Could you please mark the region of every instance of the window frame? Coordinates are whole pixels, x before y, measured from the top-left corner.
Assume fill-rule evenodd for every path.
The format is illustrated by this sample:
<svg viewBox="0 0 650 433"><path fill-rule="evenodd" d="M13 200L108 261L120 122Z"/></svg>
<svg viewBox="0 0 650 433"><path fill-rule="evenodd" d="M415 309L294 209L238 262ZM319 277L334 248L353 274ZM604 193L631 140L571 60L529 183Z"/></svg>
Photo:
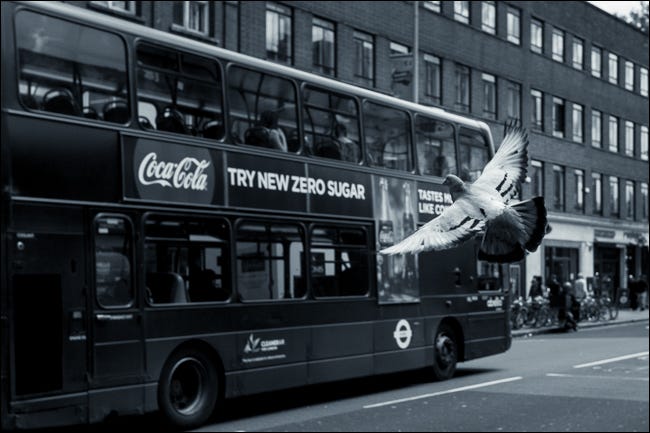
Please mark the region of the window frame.
<svg viewBox="0 0 650 433"><path fill-rule="evenodd" d="M486 33L493 35L496 35L497 26L496 22L497 18L497 6L495 1L481 1L481 30Z"/></svg>
<svg viewBox="0 0 650 433"><path fill-rule="evenodd" d="M293 65L295 59L294 44L294 17L293 8L274 2L268 1L265 7L265 59L274 62L282 64ZM287 53L282 53L280 47L283 40L282 36L288 33ZM277 38L277 51L272 49ZM269 24L272 24L273 28L269 29ZM285 33L282 32L283 26L285 27ZM275 21L271 15L276 15Z"/></svg>
<svg viewBox="0 0 650 433"><path fill-rule="evenodd" d="M511 43L518 46L521 45L521 11L517 8L511 6L507 6L506 16L507 24L506 40Z"/></svg>
<svg viewBox="0 0 650 433"><path fill-rule="evenodd" d="M172 22L172 30L177 31L185 32L203 37L210 37L211 33L210 18L210 2L206 1L193 0L191 1L183 1L182 4L183 10L182 19L182 23ZM196 21L200 26L198 29L194 28L190 25L191 23L192 6L196 6L203 10L204 13L202 19ZM201 25L204 26L204 31L200 30Z"/></svg>
<svg viewBox="0 0 650 433"><path fill-rule="evenodd" d="M336 54L336 25L334 22L314 16L312 19L312 67L318 72L330 76L336 76L337 69ZM328 42L326 35L329 35L330 33L332 38L331 45L331 59L332 65L327 65L324 58L328 57L322 47L327 44L323 42ZM317 36L314 32L318 29L320 32L320 40L314 40ZM316 50L315 44L321 41L321 50Z"/></svg>
<svg viewBox="0 0 650 433"><path fill-rule="evenodd" d="M531 42L530 47L531 51L539 54L543 54L544 48L544 22L538 19L533 17L531 20Z"/></svg>

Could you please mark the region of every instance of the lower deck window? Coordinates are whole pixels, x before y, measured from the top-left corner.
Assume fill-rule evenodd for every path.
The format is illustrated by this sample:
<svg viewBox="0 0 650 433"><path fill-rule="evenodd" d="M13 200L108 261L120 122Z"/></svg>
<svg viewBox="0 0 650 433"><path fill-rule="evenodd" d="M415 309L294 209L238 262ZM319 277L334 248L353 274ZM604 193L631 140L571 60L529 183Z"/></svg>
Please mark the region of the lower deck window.
<svg viewBox="0 0 650 433"><path fill-rule="evenodd" d="M239 296L244 301L304 298L306 291L303 268L303 233L299 226L287 224L245 222L240 224L237 230L237 245L236 249L237 259L237 280Z"/></svg>
<svg viewBox="0 0 650 433"><path fill-rule="evenodd" d="M155 216L145 221L145 284L147 301L152 304L163 304L205 302L221 302L229 300L231 294L228 259L228 226L220 220L195 220Z"/></svg>
<svg viewBox="0 0 650 433"><path fill-rule="evenodd" d="M367 294L369 289L369 273L367 236L365 230L348 228L315 226L312 231L312 241L310 250L311 286L315 297L350 296L362 296Z"/></svg>

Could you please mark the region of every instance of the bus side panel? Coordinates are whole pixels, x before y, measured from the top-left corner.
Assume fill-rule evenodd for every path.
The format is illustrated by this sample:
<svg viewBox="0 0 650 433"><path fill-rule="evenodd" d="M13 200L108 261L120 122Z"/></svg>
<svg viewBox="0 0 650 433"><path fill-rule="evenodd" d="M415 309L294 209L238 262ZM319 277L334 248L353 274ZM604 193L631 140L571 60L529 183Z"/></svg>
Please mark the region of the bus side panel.
<svg viewBox="0 0 650 433"><path fill-rule="evenodd" d="M11 115L7 116L8 144L10 148L12 171L11 187L13 195L48 198L116 202L121 199L121 167L118 134L114 131L58 121L40 120L25 116Z"/></svg>

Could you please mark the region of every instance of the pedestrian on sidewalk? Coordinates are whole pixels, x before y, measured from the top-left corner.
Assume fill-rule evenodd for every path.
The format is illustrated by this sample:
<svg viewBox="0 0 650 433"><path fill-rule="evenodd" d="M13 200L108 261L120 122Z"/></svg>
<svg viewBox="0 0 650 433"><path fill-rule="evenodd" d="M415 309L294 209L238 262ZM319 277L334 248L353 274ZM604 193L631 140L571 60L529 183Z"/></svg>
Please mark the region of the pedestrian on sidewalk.
<svg viewBox="0 0 650 433"><path fill-rule="evenodd" d="M641 312L648 308L648 285L647 276L643 273L637 281L637 287L638 303Z"/></svg>

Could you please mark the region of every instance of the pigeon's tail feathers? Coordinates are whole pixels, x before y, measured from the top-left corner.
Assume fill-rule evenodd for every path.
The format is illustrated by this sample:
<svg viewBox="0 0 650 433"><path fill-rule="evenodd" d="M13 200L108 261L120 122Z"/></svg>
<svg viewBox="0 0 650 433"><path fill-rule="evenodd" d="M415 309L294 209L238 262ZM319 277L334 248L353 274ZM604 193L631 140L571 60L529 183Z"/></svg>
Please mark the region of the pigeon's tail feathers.
<svg viewBox="0 0 650 433"><path fill-rule="evenodd" d="M536 251L543 239L547 231L548 223L546 210L543 197L535 197L526 201L514 204L512 207L518 214L524 226L526 233L526 241L524 244L526 250L532 252Z"/></svg>
<svg viewBox="0 0 650 433"><path fill-rule="evenodd" d="M522 260L525 256L525 251L536 251L546 233L547 223L546 211L542 197L535 198L507 207L503 213L489 222L478 255L478 259L499 263L508 263Z"/></svg>
<svg viewBox="0 0 650 433"><path fill-rule="evenodd" d="M519 228L515 212L511 208L507 208L503 214L495 218L488 223L478 254L478 259L496 263L509 263L522 260L525 256L525 251L522 245L523 234Z"/></svg>

